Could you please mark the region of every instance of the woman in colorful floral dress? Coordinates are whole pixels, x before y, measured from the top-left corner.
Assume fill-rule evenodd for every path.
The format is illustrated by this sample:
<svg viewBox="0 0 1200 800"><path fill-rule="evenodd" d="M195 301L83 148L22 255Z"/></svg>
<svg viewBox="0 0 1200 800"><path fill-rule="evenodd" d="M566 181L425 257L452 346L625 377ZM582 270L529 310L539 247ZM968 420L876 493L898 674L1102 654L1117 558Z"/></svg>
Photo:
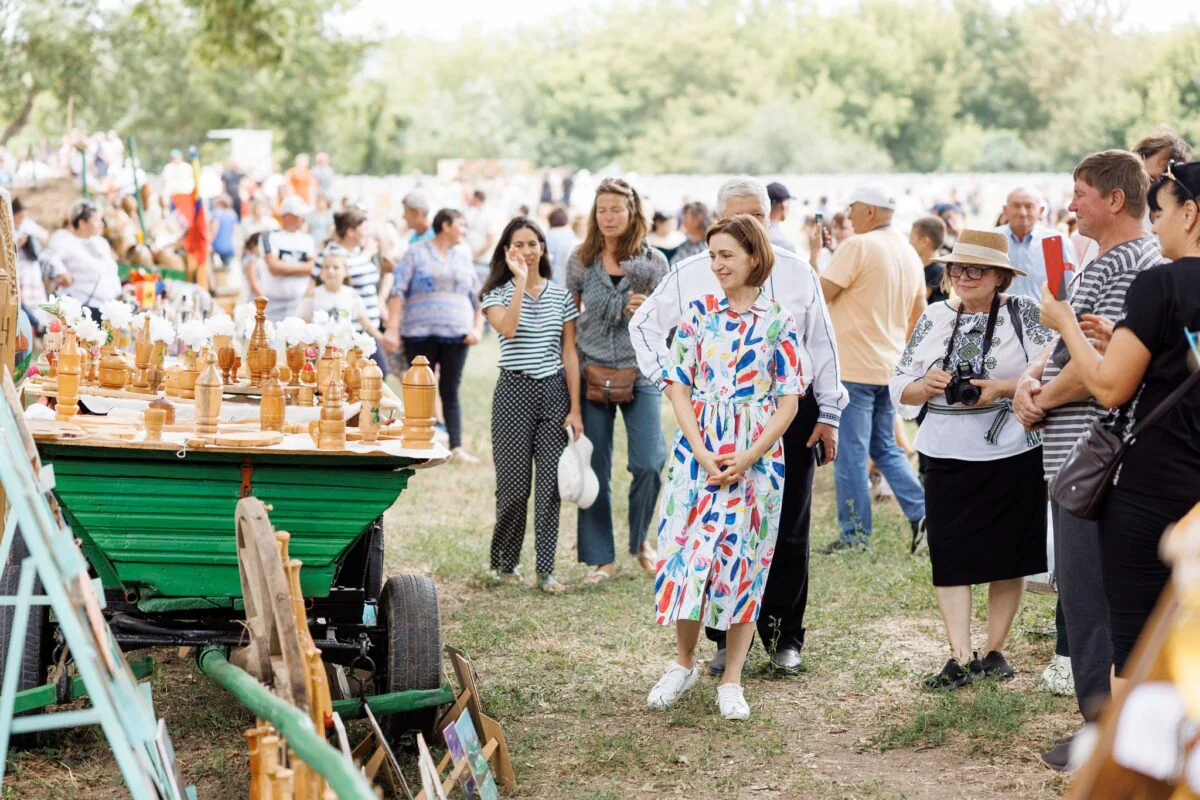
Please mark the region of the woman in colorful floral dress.
<svg viewBox="0 0 1200 800"><path fill-rule="evenodd" d="M775 261L766 231L754 217L740 214L716 224L706 233L714 271L725 296L707 295L690 306L674 337L671 362L663 375L680 429L675 440L658 526L659 558L656 585L656 611L658 624L676 624L677 658L647 697L650 708L666 709L697 682L699 675L694 652L702 625L728 631L727 667L718 691L719 710L725 719L747 719L750 713L740 685L742 668L752 639L777 535L784 474L782 435L797 412L799 397L806 391L794 318L761 290Z"/></svg>

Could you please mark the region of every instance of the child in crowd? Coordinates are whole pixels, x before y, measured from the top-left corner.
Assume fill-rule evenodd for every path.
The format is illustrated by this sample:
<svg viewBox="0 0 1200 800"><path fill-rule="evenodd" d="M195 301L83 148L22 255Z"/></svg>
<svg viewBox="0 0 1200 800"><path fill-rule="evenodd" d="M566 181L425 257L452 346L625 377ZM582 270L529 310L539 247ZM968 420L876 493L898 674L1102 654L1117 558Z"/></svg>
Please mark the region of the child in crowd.
<svg viewBox="0 0 1200 800"><path fill-rule="evenodd" d="M349 321L378 341L382 341L383 335L367 314L361 295L349 283L346 254L341 253L327 253L322 256L320 271L320 283L310 286L302 301L300 314L307 321L311 322L315 311L323 311L331 317Z"/></svg>
<svg viewBox="0 0 1200 800"><path fill-rule="evenodd" d="M575 320L580 314L567 289L550 281L552 271L544 234L534 221L518 216L506 226L491 258L490 270L480 294L483 312L500 337L499 377L495 388L492 415L492 441L497 474L496 520L491 547L491 566L500 580L519 580L518 566L525 528L532 473L536 465L535 533L537 588L551 594L566 589L553 575L560 511L557 464L567 443L566 426L574 437L582 433L579 367L575 341Z"/></svg>
<svg viewBox="0 0 1200 800"><path fill-rule="evenodd" d="M222 270L228 269L234 259L234 228L238 221L237 216L232 207L229 197L225 195L218 195L212 202L213 209L210 230L214 266Z"/></svg>
<svg viewBox="0 0 1200 800"><path fill-rule="evenodd" d="M245 278L250 300L263 295L262 284L262 276L266 270L266 266L261 245L261 232L255 232L246 238L243 248L242 263Z"/></svg>
<svg viewBox="0 0 1200 800"><path fill-rule="evenodd" d="M737 215L712 225L706 237L720 291L690 304L673 339L670 359L662 375L679 427L660 508L658 573L656 583L657 623L676 625L677 659L648 694L648 705L655 710L670 707L700 679L694 652L702 625L727 631L727 665L717 693L720 714L727 720L745 720L751 714L741 687L741 673L752 640L778 532L784 473L782 435L796 415L805 386L794 318L762 290L775 261L766 229L750 215Z"/></svg>

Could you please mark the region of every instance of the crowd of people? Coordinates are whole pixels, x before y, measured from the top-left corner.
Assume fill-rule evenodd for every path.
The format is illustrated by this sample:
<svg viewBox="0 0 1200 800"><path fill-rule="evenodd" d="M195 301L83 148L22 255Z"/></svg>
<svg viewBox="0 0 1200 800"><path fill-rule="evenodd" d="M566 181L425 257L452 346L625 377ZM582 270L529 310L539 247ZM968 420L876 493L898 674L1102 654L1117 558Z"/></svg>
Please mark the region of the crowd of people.
<svg viewBox="0 0 1200 800"><path fill-rule="evenodd" d="M700 680L697 644L702 627L718 649L708 664L723 718L748 717L741 671L756 633L779 675L798 675L806 634L813 475L832 463L838 531L820 552L850 559L873 539L871 475L876 472L909 524L912 553L927 545L936 600L945 625L949 659L923 683L944 691L1015 674L1003 653L1030 576L1046 572L1051 541L1060 633L1048 684L1074 693L1086 721L1105 703L1168 576L1156 550L1162 530L1200 498L1200 391L1174 392L1189 376L1187 330L1200 331L1200 169L1186 143L1165 127L1127 150L1098 151L1078 163L1070 203L1053 212L1037 187L1013 185L993 224L965 223L983 212L950 198L926 208L878 182L858 185L842 208L804 202L802 226L786 226L797 200L783 183L730 178L712 198L690 199L678 209L648 208L634 185L620 178L600 179L582 216L547 187L534 211L522 208L506 224L477 187L441 207L422 186L404 195L397 220L332 195L329 158L300 156L278 179L255 184L230 163L209 212L215 268L243 278L244 291L268 297L270 317L338 313L378 340L382 368L423 354L437 370L441 417L454 458L470 464L460 387L469 354L491 328L500 340L490 439L498 484L490 566L500 582L517 582L530 495L534 503L536 589L555 595L567 588L555 575L563 451L579 446L595 492L577 492L577 552L591 587L617 574L616 529L627 528L629 554L654 583L655 618L676 628L677 657L649 693L649 706L666 709ZM53 258L22 248L22 301L33 307L48 289L65 292L93 308L119 289L113 243L131 222L119 191L110 206L80 202L53 236L17 217L20 243L36 240ZM1093 426L1134 438L1096 520L1066 503L1054 478L1075 458ZM174 153L156 193L144 184L146 214L170 230L147 237L168 246L185 225L196 172ZM628 519L613 519L614 436L619 412L627 436ZM971 586L988 584L986 638L971 636ZM665 398L679 425L669 448L660 421ZM1056 769L1067 767L1068 738L1042 757ZM905 420L920 426L910 446Z"/></svg>

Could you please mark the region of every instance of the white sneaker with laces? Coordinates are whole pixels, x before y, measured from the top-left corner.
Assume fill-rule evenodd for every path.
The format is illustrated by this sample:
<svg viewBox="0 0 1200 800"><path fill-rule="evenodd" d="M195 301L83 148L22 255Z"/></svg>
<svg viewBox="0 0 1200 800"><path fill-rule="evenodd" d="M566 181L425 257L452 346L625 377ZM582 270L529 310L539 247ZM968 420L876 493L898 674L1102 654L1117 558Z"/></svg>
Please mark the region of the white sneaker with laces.
<svg viewBox="0 0 1200 800"><path fill-rule="evenodd" d="M655 710L664 710L675 704L681 696L689 690L698 682L700 675L698 666L693 666L690 670L676 663L668 669L651 690L647 699L648 706Z"/></svg>
<svg viewBox="0 0 1200 800"><path fill-rule="evenodd" d="M717 696L720 713L725 720L747 720L750 715L750 709L745 699L742 686L738 684L719 684Z"/></svg>

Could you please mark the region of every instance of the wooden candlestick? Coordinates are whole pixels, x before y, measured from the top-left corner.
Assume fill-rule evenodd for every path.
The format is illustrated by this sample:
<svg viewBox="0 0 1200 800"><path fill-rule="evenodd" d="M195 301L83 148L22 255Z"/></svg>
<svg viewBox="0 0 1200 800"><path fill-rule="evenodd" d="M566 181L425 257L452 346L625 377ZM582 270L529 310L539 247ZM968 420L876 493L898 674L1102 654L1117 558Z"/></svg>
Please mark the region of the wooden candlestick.
<svg viewBox="0 0 1200 800"><path fill-rule="evenodd" d="M282 431L285 418L285 400L283 388L279 380L279 372L278 368L273 368L263 386L260 401L260 428L264 431Z"/></svg>
<svg viewBox="0 0 1200 800"><path fill-rule="evenodd" d="M131 388L134 392L146 393L150 392L149 385L151 359L153 344L150 339L150 320L147 314L142 328L138 333L134 345L136 371Z"/></svg>
<svg viewBox="0 0 1200 800"><path fill-rule="evenodd" d="M412 361L412 366L403 376L402 386L404 409L403 427L401 435L404 447L415 449L432 449L436 420L434 413L436 394L436 380L427 358L423 356L418 356Z"/></svg>
<svg viewBox="0 0 1200 800"><path fill-rule="evenodd" d="M343 408L343 397L340 376L341 366L339 357L335 355L332 360L332 373L323 393L318 427L317 448L323 450L335 450L346 449L346 426Z"/></svg>
<svg viewBox="0 0 1200 800"><path fill-rule="evenodd" d="M222 399L223 383L216 365L216 356L210 352L206 356L205 366L196 384L195 395L195 434L200 435L214 435L218 432L220 409Z"/></svg>
<svg viewBox="0 0 1200 800"><path fill-rule="evenodd" d="M381 415L381 406L383 379L382 371L373 361L361 357L358 363L361 385L359 393L361 404L359 415L359 429L363 443L372 443L378 440L378 433L382 424Z"/></svg>
<svg viewBox="0 0 1200 800"><path fill-rule="evenodd" d="M250 374L250 382L252 386L260 386L269 374L270 369L274 366L275 352L268 342L266 335L266 319L265 310L268 304L267 298L259 296L254 301L256 307L255 326L248 347L246 361Z"/></svg>
<svg viewBox="0 0 1200 800"><path fill-rule="evenodd" d="M144 421L146 434L144 441L149 442L157 442L162 440L162 433L166 418L166 413L162 408L158 408L151 406L146 409L144 413Z"/></svg>
<svg viewBox="0 0 1200 800"><path fill-rule="evenodd" d="M80 381L81 355L77 344L76 335L73 329L67 328L64 342L58 355L57 384L57 399L56 416L59 421L67 421L79 413L78 396Z"/></svg>

